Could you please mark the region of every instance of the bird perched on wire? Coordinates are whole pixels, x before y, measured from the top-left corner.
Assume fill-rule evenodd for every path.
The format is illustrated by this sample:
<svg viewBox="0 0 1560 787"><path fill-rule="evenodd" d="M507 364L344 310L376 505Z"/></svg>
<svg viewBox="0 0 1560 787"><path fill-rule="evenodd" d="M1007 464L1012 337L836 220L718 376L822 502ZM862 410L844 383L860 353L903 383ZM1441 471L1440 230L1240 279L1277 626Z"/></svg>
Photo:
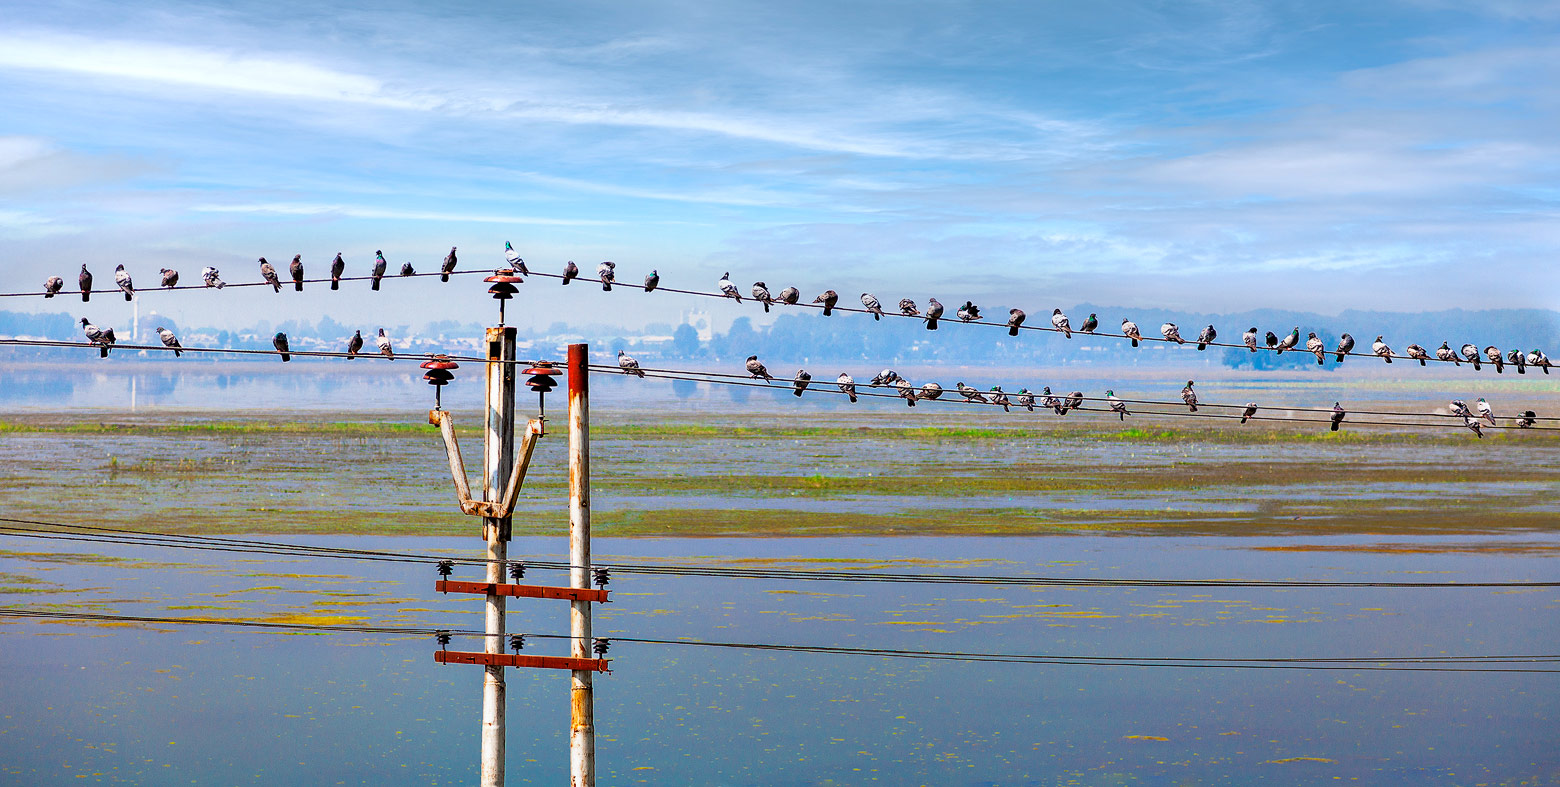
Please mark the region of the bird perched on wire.
<svg viewBox="0 0 1560 787"><path fill-rule="evenodd" d="M826 291L815 298L813 304L822 304L823 308L822 312L823 316L831 316L832 310L837 302L839 295L832 289Z"/></svg>
<svg viewBox="0 0 1560 787"><path fill-rule="evenodd" d="M1028 411L1033 412L1035 405L1035 396L1025 387L1021 387L1018 392L1016 400L1016 404L1023 407Z"/></svg>
<svg viewBox="0 0 1560 787"><path fill-rule="evenodd" d="M1525 410L1519 417L1516 422L1517 428L1529 428L1535 426L1537 417L1535 411L1531 410Z"/></svg>
<svg viewBox="0 0 1560 787"><path fill-rule="evenodd" d="M567 286L570 281L579 276L579 268L572 260L568 260L564 268L561 284Z"/></svg>
<svg viewBox="0 0 1560 787"><path fill-rule="evenodd" d="M1353 349L1356 343L1354 338L1349 333L1343 333L1340 337L1339 342L1335 350L1335 361L1341 364L1347 356Z"/></svg>
<svg viewBox="0 0 1560 787"><path fill-rule="evenodd" d="M453 246L442 262L441 269L441 282L449 282L449 275L457 268L457 248Z"/></svg>
<svg viewBox="0 0 1560 787"><path fill-rule="evenodd" d="M890 384L902 379L898 373L891 369L883 369L870 380L868 386L882 386Z"/></svg>
<svg viewBox="0 0 1560 787"><path fill-rule="evenodd" d="M374 291L379 291L381 281L389 265L383 256L381 250L376 250L376 258L371 271L371 289Z"/></svg>
<svg viewBox="0 0 1560 787"><path fill-rule="evenodd" d="M304 290L304 267L301 261L301 254L296 254L289 265L289 270L290 276L294 284L295 291L300 292Z"/></svg>
<svg viewBox="0 0 1560 787"><path fill-rule="evenodd" d="M1027 315L1021 309L1013 308L1007 321L1008 335L1016 337L1019 333L1020 328L1026 319Z"/></svg>
<svg viewBox="0 0 1560 787"><path fill-rule="evenodd" d="M1299 341L1299 336L1298 327L1295 327L1290 334L1281 340L1277 348L1277 354L1282 354L1283 351L1292 349L1298 345Z"/></svg>
<svg viewBox="0 0 1560 787"><path fill-rule="evenodd" d="M1476 403L1475 407L1478 417L1484 419L1492 426L1496 425L1496 418L1491 407L1483 397L1479 397Z"/></svg>
<svg viewBox="0 0 1560 787"><path fill-rule="evenodd" d="M1072 334L1069 318L1058 308L1053 310L1053 314L1051 320L1053 327L1064 334L1065 338L1070 339Z"/></svg>
<svg viewBox="0 0 1560 787"><path fill-rule="evenodd" d="M1473 432L1478 438L1483 439L1482 428L1478 420L1468 416L1464 416L1464 426Z"/></svg>
<svg viewBox="0 0 1560 787"><path fill-rule="evenodd" d="M1048 408L1057 411L1060 415L1061 400L1053 395L1049 386L1044 386L1039 399L1039 403L1041 407Z"/></svg>
<svg viewBox="0 0 1560 787"><path fill-rule="evenodd" d="M1454 365L1460 367L1461 363L1461 359L1455 351L1449 347L1449 343L1444 341L1443 343L1436 351L1436 355L1438 359L1444 362L1449 361L1454 363Z"/></svg>
<svg viewBox="0 0 1560 787"><path fill-rule="evenodd" d="M289 343L287 335L283 332L277 332L273 338L273 346L280 354L280 358L282 362L289 362L291 359Z"/></svg>
<svg viewBox="0 0 1560 787"><path fill-rule="evenodd" d="M641 369L638 361L620 350L617 355L617 363L624 374L636 376L643 379L645 375Z"/></svg>
<svg viewBox="0 0 1560 787"><path fill-rule="evenodd" d="M1173 323L1167 322L1161 325L1161 332L1164 338L1168 341L1172 341L1178 344L1185 344L1184 339L1180 336L1178 327Z"/></svg>
<svg viewBox="0 0 1560 787"><path fill-rule="evenodd" d="M98 328L84 317L80 320L83 332L89 343L97 345L100 351L100 358L106 358L113 340L111 329L107 331Z"/></svg>
<svg viewBox="0 0 1560 787"><path fill-rule="evenodd" d="M777 302L787 305L795 305L799 302L800 292L798 288L794 287L787 287L782 290L777 299Z"/></svg>
<svg viewBox="0 0 1560 787"><path fill-rule="evenodd" d="M123 294L127 302L132 301L134 297L134 287L130 276L122 264L116 266L115 277L116 284Z"/></svg>
<svg viewBox="0 0 1560 787"><path fill-rule="evenodd" d="M967 385L961 381L956 383L956 390L964 397L965 401L986 404L987 400L981 392L974 388Z"/></svg>
<svg viewBox="0 0 1560 787"><path fill-rule="evenodd" d="M1128 410L1126 403L1115 395L1113 390L1106 390L1106 399L1112 411L1117 412L1119 420L1124 421L1125 417L1131 414Z"/></svg>
<svg viewBox="0 0 1560 787"><path fill-rule="evenodd" d="M1191 412L1197 412L1198 408L1197 406L1198 398L1194 388L1194 381L1188 380L1186 385L1181 392L1181 397Z"/></svg>
<svg viewBox="0 0 1560 787"><path fill-rule="evenodd" d="M883 313L882 305L875 295L868 293L861 293L860 300L864 307L872 314L874 321L879 321Z"/></svg>
<svg viewBox="0 0 1560 787"><path fill-rule="evenodd" d="M1346 415L1346 411L1341 407L1341 403L1336 401L1330 418L1331 423L1330 430L1334 432L1339 431L1340 426Z"/></svg>
<svg viewBox="0 0 1560 787"><path fill-rule="evenodd" d="M729 279L729 272L723 274L717 284L720 291L727 297L735 299L739 304L742 300L736 287Z"/></svg>
<svg viewBox="0 0 1560 787"><path fill-rule="evenodd" d="M843 372L837 377L837 386L848 398L851 403L856 403L858 399L856 392L856 387L854 379L847 373Z"/></svg>
<svg viewBox="0 0 1560 787"><path fill-rule="evenodd" d="M1000 386L992 386L990 398L992 403L1001 406L1005 412L1010 412L1010 401L1008 396L1002 390Z"/></svg>
<svg viewBox="0 0 1560 787"><path fill-rule="evenodd" d="M352 337L349 338L347 346L347 356L349 360L355 357L361 350L364 344L364 341L361 335L361 331L357 330Z"/></svg>
<svg viewBox="0 0 1560 787"><path fill-rule="evenodd" d="M219 272L215 267L207 266L202 269L202 278L204 285L208 288L222 289L226 284L221 280Z"/></svg>
<svg viewBox="0 0 1560 787"><path fill-rule="evenodd" d="M160 269L160 283L163 288L172 288L177 286L179 278L179 274L177 270L164 268Z"/></svg>
<svg viewBox="0 0 1560 787"><path fill-rule="evenodd" d="M753 298L761 303L765 313L769 313L773 299L765 283L761 281L755 282L752 288L752 294Z"/></svg>
<svg viewBox="0 0 1560 787"><path fill-rule="evenodd" d="M1416 344L1410 344L1405 350L1405 354L1412 359L1418 360L1421 366L1427 366L1426 362L1429 357L1428 352L1423 348Z"/></svg>
<svg viewBox="0 0 1560 787"><path fill-rule="evenodd" d="M1240 424L1245 424L1250 418L1254 416L1258 409L1257 403L1247 402L1240 418Z"/></svg>
<svg viewBox="0 0 1560 787"><path fill-rule="evenodd" d="M1476 345L1469 343L1465 343L1461 348L1463 358L1471 362L1477 372L1481 369L1481 360L1479 351Z"/></svg>
<svg viewBox="0 0 1560 787"><path fill-rule="evenodd" d="M898 379L895 383L897 389L898 395L906 401L908 407L912 407L916 406L917 396L917 390L913 384L906 380L902 379Z"/></svg>
<svg viewBox="0 0 1560 787"><path fill-rule="evenodd" d="M611 291L611 286L615 281L615 262L609 261L604 261L598 264L597 275L602 287L603 291Z"/></svg>
<svg viewBox="0 0 1560 787"><path fill-rule="evenodd" d="M811 375L803 369L799 369L793 381L793 395L800 398L809 385L812 379Z"/></svg>
<svg viewBox="0 0 1560 787"><path fill-rule="evenodd" d="M1246 331L1242 336L1242 341L1252 354L1258 352L1257 343L1258 334L1257 329L1253 326Z"/></svg>
<svg viewBox="0 0 1560 787"><path fill-rule="evenodd" d="M900 313L906 316L915 317L921 315L914 300L907 298L903 298L899 303Z"/></svg>
<svg viewBox="0 0 1560 787"><path fill-rule="evenodd" d="M1214 326L1211 324L1200 332L1198 339L1197 348L1198 351L1205 351L1207 346L1216 340L1217 336L1217 332Z"/></svg>
<svg viewBox="0 0 1560 787"><path fill-rule="evenodd" d="M979 320L981 316L979 309L973 302L967 300L965 304L955 312L961 321L968 322Z"/></svg>
<svg viewBox="0 0 1560 787"><path fill-rule="evenodd" d="M653 292L659 284L660 279L657 269L652 269L651 273L645 277L644 284L644 292Z"/></svg>
<svg viewBox="0 0 1560 787"><path fill-rule="evenodd" d="M1072 410L1081 409L1084 401L1084 394L1080 391L1074 391L1062 398L1062 409L1059 413L1065 415L1068 410Z"/></svg>
<svg viewBox="0 0 1560 787"><path fill-rule="evenodd" d="M182 356L182 346L179 340L174 333L162 326L157 326L156 330L163 345L173 350L175 358Z"/></svg>
<svg viewBox="0 0 1560 787"><path fill-rule="evenodd" d="M1496 365L1497 373L1503 373L1504 361L1504 357L1498 347L1492 345L1484 348L1484 356Z"/></svg>
<svg viewBox="0 0 1560 787"><path fill-rule="evenodd" d="M925 314L926 322L926 326L928 330L936 330L939 318L944 314L944 306L934 298L929 298Z"/></svg>
<svg viewBox="0 0 1560 787"><path fill-rule="evenodd" d="M1372 345L1372 353L1380 357L1388 364L1392 363L1392 350L1388 345L1384 343L1382 336L1378 335Z"/></svg>
<svg viewBox="0 0 1560 787"><path fill-rule="evenodd" d="M376 344L380 353L391 360L395 357L392 343L385 331L382 327L377 330Z"/></svg>
<svg viewBox="0 0 1560 787"><path fill-rule="evenodd" d="M1267 331L1265 334L1265 344L1268 349L1277 349L1279 342L1279 338L1273 331Z"/></svg>
<svg viewBox="0 0 1560 787"><path fill-rule="evenodd" d="M1519 349L1510 350L1507 356L1507 361L1512 364L1515 365L1519 374L1525 374L1526 360L1525 354Z"/></svg>
<svg viewBox="0 0 1560 787"><path fill-rule="evenodd" d="M64 281L61 277L55 276L49 276L44 283L44 298L52 298L63 289Z"/></svg>
<svg viewBox="0 0 1560 787"><path fill-rule="evenodd" d="M1542 368L1546 375L1550 373L1551 361L1541 349L1535 349L1527 356L1527 364L1531 366Z"/></svg>
<svg viewBox="0 0 1560 787"><path fill-rule="evenodd" d="M522 275L530 275L524 261L518 253L513 248L510 242L506 241L504 253L506 262L511 269L515 270Z"/></svg>
<svg viewBox="0 0 1560 787"><path fill-rule="evenodd" d="M78 283L81 296L83 302L89 302L92 289L93 276L87 268L84 263L78 276Z"/></svg>
<svg viewBox="0 0 1560 787"><path fill-rule="evenodd" d="M759 361L756 355L751 355L746 359L745 368L752 377L770 381L774 380L768 372L763 363Z"/></svg>
<svg viewBox="0 0 1560 787"><path fill-rule="evenodd" d="M407 277L416 275L415 269L412 263L408 262L404 262L400 270L400 276Z"/></svg>
<svg viewBox="0 0 1560 787"><path fill-rule="evenodd" d="M1461 400L1452 400L1448 406L1453 415L1462 417L1465 419L1473 418L1472 414L1465 401Z"/></svg>
<svg viewBox="0 0 1560 787"><path fill-rule="evenodd" d="M1098 319L1096 313L1090 313L1084 322L1080 327L1081 332L1091 334L1095 332L1098 326Z"/></svg>
<svg viewBox="0 0 1560 787"><path fill-rule="evenodd" d="M265 282L273 286L274 292L280 293L281 288L281 284L277 273L273 266L264 257L260 257L258 260L262 277Z"/></svg>
<svg viewBox="0 0 1560 787"><path fill-rule="evenodd" d="M1325 343L1312 332L1308 332L1308 336L1306 346L1307 350L1316 357L1318 365L1324 365L1325 351Z"/></svg>
<svg viewBox="0 0 1560 787"><path fill-rule="evenodd" d="M943 393L943 389L937 382L929 382L922 385L917 398L927 400L936 400L940 398Z"/></svg>
<svg viewBox="0 0 1560 787"><path fill-rule="evenodd" d="M337 252L330 265L330 278L331 282L330 287L331 290L339 290L340 280L345 268L345 262L341 252Z"/></svg>
<svg viewBox="0 0 1560 787"><path fill-rule="evenodd" d="M1140 331L1137 324L1128 319L1123 319L1122 324L1122 333L1130 339L1132 347L1138 347L1141 339Z"/></svg>

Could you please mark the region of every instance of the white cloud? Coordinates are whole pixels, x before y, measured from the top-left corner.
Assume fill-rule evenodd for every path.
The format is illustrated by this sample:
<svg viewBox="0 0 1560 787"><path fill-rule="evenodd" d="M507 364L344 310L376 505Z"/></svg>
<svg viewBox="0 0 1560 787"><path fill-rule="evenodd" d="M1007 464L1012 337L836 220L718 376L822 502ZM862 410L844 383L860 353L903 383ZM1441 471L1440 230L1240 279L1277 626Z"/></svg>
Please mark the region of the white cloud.
<svg viewBox="0 0 1560 787"><path fill-rule="evenodd" d="M199 204L188 207L191 212L290 216L346 217L351 218L408 220L459 223L487 223L574 226L597 226L617 224L617 221L538 217L509 215L489 215L425 211L332 204L274 202L242 204Z"/></svg>

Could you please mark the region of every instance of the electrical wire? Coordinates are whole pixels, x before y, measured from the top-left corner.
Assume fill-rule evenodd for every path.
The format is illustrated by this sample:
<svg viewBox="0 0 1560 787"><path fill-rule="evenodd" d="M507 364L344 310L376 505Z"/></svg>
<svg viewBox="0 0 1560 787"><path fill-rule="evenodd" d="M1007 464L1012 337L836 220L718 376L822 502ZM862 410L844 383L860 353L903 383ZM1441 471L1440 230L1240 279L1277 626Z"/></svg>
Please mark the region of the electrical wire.
<svg viewBox="0 0 1560 787"><path fill-rule="evenodd" d="M341 282L371 281L377 278L383 280L406 278L422 278L436 276L462 276L476 274L494 275L494 268L457 270L448 272L428 272L405 275L388 272L382 276L343 276L335 280ZM221 288L208 286L203 283L165 287L135 288L137 297L143 294L161 292L196 290L209 290L218 291L227 288L273 287L272 283L262 280L246 282L225 282ZM59 297L80 296L81 290L62 290L52 295L42 291L0 292L0 297ZM115 285L106 288L91 290L92 294L107 296L119 295L122 291ZM280 278L280 274L287 272L284 268L278 268L279 278L283 290L291 288L294 283L291 278ZM303 284L328 284L334 280L328 278L303 279Z"/></svg>
<svg viewBox="0 0 1560 787"><path fill-rule="evenodd" d="M561 368L565 364L560 361L525 360L519 359L509 361L449 353L400 352L392 358L377 352L359 352L352 354L344 352L299 350L289 349L285 354L291 356L308 357L380 360L387 361L414 361L423 362L432 360L521 365L547 365ZM163 345L142 345L116 343L108 345L111 352L118 351L141 351L278 356L285 353L275 349L262 349L185 346L174 348ZM58 340L0 338L0 346L30 346L99 350L104 346L96 343Z"/></svg>

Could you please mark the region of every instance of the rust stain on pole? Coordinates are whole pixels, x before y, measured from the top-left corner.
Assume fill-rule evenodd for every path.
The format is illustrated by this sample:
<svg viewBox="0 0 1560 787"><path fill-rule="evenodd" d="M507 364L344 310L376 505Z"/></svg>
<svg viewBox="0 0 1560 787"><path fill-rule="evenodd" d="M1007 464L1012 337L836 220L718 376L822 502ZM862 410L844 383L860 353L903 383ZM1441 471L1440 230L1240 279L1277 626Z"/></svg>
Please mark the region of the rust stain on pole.
<svg viewBox="0 0 1560 787"><path fill-rule="evenodd" d="M568 348L568 414L570 586L576 588L590 588L590 505L588 379L589 350L587 344L571 344ZM592 673L588 670L571 671L571 720L570 741L571 787L594 787L595 733L593 717L593 696ZM571 657L582 659L590 658L592 641L591 601L574 600L570 609Z"/></svg>

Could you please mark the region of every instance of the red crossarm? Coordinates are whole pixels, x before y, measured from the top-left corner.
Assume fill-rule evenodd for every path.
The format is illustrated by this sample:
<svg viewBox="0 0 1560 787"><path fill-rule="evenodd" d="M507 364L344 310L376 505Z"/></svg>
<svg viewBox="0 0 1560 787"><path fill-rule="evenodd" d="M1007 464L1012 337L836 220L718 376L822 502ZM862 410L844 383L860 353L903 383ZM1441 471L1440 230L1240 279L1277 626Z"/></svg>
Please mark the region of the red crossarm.
<svg viewBox="0 0 1560 787"><path fill-rule="evenodd" d="M500 596L606 602L610 591L602 589L555 587L444 580L436 581L436 591L441 592L488 594Z"/></svg>
<svg viewBox="0 0 1560 787"><path fill-rule="evenodd" d="M609 672L607 659L523 655L515 654L497 654L440 650L435 652L435 661L440 663L531 668L546 668L603 672Z"/></svg>

